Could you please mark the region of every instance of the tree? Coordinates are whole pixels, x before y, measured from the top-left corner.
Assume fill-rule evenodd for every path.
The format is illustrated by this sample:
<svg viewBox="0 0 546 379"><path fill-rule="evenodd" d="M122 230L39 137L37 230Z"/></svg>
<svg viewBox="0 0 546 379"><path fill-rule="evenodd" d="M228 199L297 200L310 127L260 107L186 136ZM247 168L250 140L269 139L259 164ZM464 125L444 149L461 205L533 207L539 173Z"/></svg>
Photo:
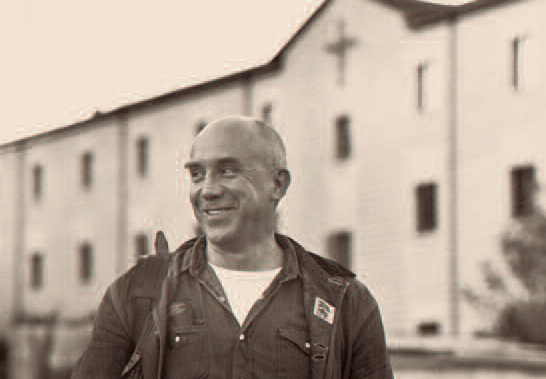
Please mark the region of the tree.
<svg viewBox="0 0 546 379"><path fill-rule="evenodd" d="M489 261L482 262L481 267L487 290L485 294L478 294L471 288L463 288L463 295L470 304L479 309L492 311L496 313L496 319L493 329L493 334L502 338L510 338L525 342L546 343L546 277L546 214L537 208L531 215L517 219L501 236L501 249L502 255L513 277L519 281L525 290L525 295L515 295L507 285L507 279L494 268L493 264Z"/></svg>

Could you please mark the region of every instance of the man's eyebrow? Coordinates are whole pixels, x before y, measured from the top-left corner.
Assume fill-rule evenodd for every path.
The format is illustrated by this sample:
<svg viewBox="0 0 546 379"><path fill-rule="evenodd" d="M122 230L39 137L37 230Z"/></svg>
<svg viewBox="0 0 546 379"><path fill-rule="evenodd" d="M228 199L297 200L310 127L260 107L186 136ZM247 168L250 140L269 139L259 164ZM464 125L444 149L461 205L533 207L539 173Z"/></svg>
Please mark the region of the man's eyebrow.
<svg viewBox="0 0 546 379"><path fill-rule="evenodd" d="M201 165L200 164L200 163L196 161L188 161L188 162L184 164L184 168L189 170L190 169L195 168Z"/></svg>
<svg viewBox="0 0 546 379"><path fill-rule="evenodd" d="M227 158L222 158L209 160L199 161L188 161L184 166L185 169L193 169L203 165L204 162L211 162L216 165L220 165L231 164L239 166L242 162L237 158L229 157L225 157Z"/></svg>

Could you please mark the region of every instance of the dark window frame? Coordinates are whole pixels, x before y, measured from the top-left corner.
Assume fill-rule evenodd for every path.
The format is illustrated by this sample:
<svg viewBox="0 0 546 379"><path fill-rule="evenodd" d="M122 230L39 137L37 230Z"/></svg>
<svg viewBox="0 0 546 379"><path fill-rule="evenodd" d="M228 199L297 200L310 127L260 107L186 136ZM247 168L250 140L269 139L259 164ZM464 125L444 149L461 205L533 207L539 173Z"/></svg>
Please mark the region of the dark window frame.
<svg viewBox="0 0 546 379"><path fill-rule="evenodd" d="M512 55L512 91L519 91L521 88L520 72L521 68L520 54L522 49L522 43L523 41L521 37L516 37L512 39L511 47Z"/></svg>
<svg viewBox="0 0 546 379"><path fill-rule="evenodd" d="M150 248L148 235L145 233L138 233L135 237L134 242L135 240L135 257L138 259L142 257L150 254Z"/></svg>
<svg viewBox="0 0 546 379"><path fill-rule="evenodd" d="M45 281L44 279L45 275L45 262L44 254L39 252L34 252L30 258L30 286L32 290L36 291L40 290L44 287Z"/></svg>
<svg viewBox="0 0 546 379"><path fill-rule="evenodd" d="M35 164L32 171L33 185L33 195L35 200L37 201L43 198L43 190L44 170L42 165L40 164Z"/></svg>
<svg viewBox="0 0 546 379"><path fill-rule="evenodd" d="M81 185L87 189L91 187L93 182L93 170L94 156L91 151L85 151L81 156Z"/></svg>
<svg viewBox="0 0 546 379"><path fill-rule="evenodd" d="M536 176L536 169L534 165L522 165L513 167L510 172L511 202L511 214L512 218L517 218L529 216L533 213L535 204Z"/></svg>
<svg viewBox="0 0 546 379"><path fill-rule="evenodd" d="M338 161L343 161L348 160L351 156L351 131L350 127L351 123L350 117L347 115L341 115L336 118L335 123L335 156Z"/></svg>
<svg viewBox="0 0 546 379"><path fill-rule="evenodd" d="M415 189L416 215L416 230L420 233L428 233L433 232L438 229L438 186L436 182L419 183Z"/></svg>
<svg viewBox="0 0 546 379"><path fill-rule="evenodd" d="M92 281L94 272L94 265L93 248L90 242L85 242L80 245L79 250L79 279L81 284L88 284Z"/></svg>
<svg viewBox="0 0 546 379"><path fill-rule="evenodd" d="M419 63L416 69L416 106L419 111L423 111L425 108L425 80L427 72L428 66L428 62Z"/></svg>
<svg viewBox="0 0 546 379"><path fill-rule="evenodd" d="M327 249L328 257L334 260L340 264L347 269L351 269L352 261L353 242L353 238L352 233L348 230L339 230L329 234L327 240Z"/></svg>
<svg viewBox="0 0 546 379"><path fill-rule="evenodd" d="M142 177L148 176L149 166L149 159L150 155L149 153L150 147L149 138L145 136L140 136L137 140L136 145L137 173Z"/></svg>
<svg viewBox="0 0 546 379"><path fill-rule="evenodd" d="M272 122L272 118L273 106L272 102L268 102L264 103L261 109L261 120L267 124L271 124Z"/></svg>

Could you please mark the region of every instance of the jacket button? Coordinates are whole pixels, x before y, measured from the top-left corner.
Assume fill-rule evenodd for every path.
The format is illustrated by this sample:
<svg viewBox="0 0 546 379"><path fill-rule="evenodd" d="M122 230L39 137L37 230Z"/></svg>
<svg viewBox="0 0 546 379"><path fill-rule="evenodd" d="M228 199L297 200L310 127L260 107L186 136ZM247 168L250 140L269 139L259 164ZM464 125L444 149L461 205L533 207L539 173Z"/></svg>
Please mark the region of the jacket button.
<svg viewBox="0 0 546 379"><path fill-rule="evenodd" d="M244 334L240 334L239 338L242 342L245 338Z"/></svg>
<svg viewBox="0 0 546 379"><path fill-rule="evenodd" d="M176 335L175 338L175 342L178 343L180 342L181 338L179 335Z"/></svg>

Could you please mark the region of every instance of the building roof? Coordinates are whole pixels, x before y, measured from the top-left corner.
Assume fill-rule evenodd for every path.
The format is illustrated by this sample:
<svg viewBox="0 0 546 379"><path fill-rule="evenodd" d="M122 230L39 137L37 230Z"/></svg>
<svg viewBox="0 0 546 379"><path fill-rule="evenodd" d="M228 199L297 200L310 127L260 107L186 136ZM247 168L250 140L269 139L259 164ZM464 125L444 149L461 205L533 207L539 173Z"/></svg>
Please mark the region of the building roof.
<svg viewBox="0 0 546 379"><path fill-rule="evenodd" d="M87 120L77 122L73 124L11 142L0 146L3 147L16 144L45 135L55 134L70 128L85 125L92 121L106 116L123 113L131 109L150 106L170 99L186 96L196 92L224 85L228 83L246 79L265 72L273 72L282 67L282 59L285 53L299 38L314 20L318 18L323 11L333 0L324 0L322 4L313 12L303 24L270 60L249 69L178 89L158 96L122 106L105 113L97 112ZM421 28L433 25L444 21L453 20L459 17L491 8L519 2L524 0L475 0L461 5L453 6L414 0L359 0L363 1L375 1L402 13L409 28L417 30Z"/></svg>

